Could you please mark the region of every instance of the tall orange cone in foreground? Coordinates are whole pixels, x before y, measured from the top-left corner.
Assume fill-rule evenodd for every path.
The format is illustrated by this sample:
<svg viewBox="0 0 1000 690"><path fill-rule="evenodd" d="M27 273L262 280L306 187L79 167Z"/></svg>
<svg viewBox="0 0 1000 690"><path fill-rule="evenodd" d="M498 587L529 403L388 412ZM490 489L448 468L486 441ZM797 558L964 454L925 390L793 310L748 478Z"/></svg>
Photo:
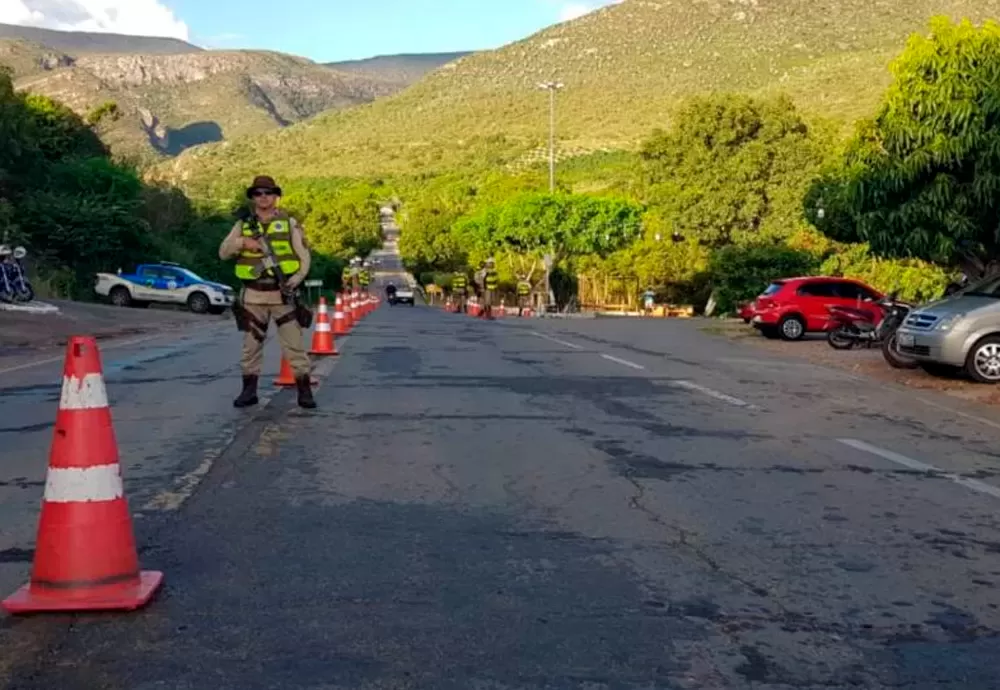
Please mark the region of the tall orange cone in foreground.
<svg viewBox="0 0 1000 690"><path fill-rule="evenodd" d="M129 507L124 495L117 443L110 414L98 348L93 338L74 336L67 345L60 403L55 425L30 581L1 604L10 613L58 612L138 609L147 603L164 580L161 572L140 570Z"/></svg>
<svg viewBox="0 0 1000 690"><path fill-rule="evenodd" d="M335 301L335 308L333 324L333 332L334 336L340 336L348 334L348 324L343 311L343 302L341 294L337 294Z"/></svg>
<svg viewBox="0 0 1000 690"><path fill-rule="evenodd" d="M309 354L314 355L337 355L328 309L325 297L320 297L316 323L314 329L312 343Z"/></svg>

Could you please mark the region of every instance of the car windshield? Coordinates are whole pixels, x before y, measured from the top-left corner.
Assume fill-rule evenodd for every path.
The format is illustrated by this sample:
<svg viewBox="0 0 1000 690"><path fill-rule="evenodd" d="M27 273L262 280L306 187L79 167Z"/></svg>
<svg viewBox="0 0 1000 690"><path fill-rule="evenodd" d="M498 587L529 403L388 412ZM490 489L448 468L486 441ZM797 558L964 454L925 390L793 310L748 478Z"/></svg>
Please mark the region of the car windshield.
<svg viewBox="0 0 1000 690"><path fill-rule="evenodd" d="M194 282L206 282L205 280L193 272L187 269L183 269L179 272L191 281Z"/></svg>
<svg viewBox="0 0 1000 690"><path fill-rule="evenodd" d="M775 294L780 291L784 284L781 282L773 282L768 286L762 294L765 296L769 296Z"/></svg>
<svg viewBox="0 0 1000 690"><path fill-rule="evenodd" d="M955 296L975 296L996 298L1000 298L1000 276L993 276L966 288Z"/></svg>

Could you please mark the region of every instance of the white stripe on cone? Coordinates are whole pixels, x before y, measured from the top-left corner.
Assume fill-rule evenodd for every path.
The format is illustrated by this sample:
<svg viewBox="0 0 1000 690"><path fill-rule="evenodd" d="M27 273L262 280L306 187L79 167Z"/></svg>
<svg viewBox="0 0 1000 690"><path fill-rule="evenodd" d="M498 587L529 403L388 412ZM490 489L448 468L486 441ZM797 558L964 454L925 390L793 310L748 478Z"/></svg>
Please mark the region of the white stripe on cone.
<svg viewBox="0 0 1000 690"><path fill-rule="evenodd" d="M44 497L44 501L58 503L112 501L124 496L119 463L83 468L48 468Z"/></svg>
<svg viewBox="0 0 1000 690"><path fill-rule="evenodd" d="M319 306L318 311L319 314L327 314L328 312L327 304L322 302Z"/></svg>
<svg viewBox="0 0 1000 690"><path fill-rule="evenodd" d="M64 376L60 402L60 410L74 410L97 409L108 407L108 400L102 373L90 373L79 379L74 376Z"/></svg>
<svg viewBox="0 0 1000 690"><path fill-rule="evenodd" d="M317 323L315 329L316 332L331 332L331 325L328 323Z"/></svg>

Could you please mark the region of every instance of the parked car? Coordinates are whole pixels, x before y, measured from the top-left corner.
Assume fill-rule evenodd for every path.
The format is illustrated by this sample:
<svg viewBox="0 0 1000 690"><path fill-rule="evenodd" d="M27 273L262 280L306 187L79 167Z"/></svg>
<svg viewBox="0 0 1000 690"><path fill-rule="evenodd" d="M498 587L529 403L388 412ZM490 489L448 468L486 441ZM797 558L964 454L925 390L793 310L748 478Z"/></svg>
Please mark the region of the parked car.
<svg viewBox="0 0 1000 690"><path fill-rule="evenodd" d="M802 339L808 332L826 332L832 325L828 307L835 306L855 307L867 300L880 300L884 294L861 282L847 278L815 276L774 280L755 301L751 321L752 325L768 338L780 338L791 341Z"/></svg>
<svg viewBox="0 0 1000 690"><path fill-rule="evenodd" d="M753 301L738 305L737 312L738 317L742 319L744 323L749 324L753 318L755 305Z"/></svg>
<svg viewBox="0 0 1000 690"><path fill-rule="evenodd" d="M900 353L918 361L922 367L932 373L943 373L963 369L973 379L982 383L1000 384L1000 276L995 276L966 287L961 291L943 299L926 305L911 312L896 335L897 348Z"/></svg>
<svg viewBox="0 0 1000 690"><path fill-rule="evenodd" d="M220 314L232 305L236 293L230 286L205 280L191 271L175 263L164 262L157 264L140 264L134 274L110 273L97 273L94 289L98 295L108 298L112 304L123 307L134 306L143 307L153 303L186 305L192 312Z"/></svg>

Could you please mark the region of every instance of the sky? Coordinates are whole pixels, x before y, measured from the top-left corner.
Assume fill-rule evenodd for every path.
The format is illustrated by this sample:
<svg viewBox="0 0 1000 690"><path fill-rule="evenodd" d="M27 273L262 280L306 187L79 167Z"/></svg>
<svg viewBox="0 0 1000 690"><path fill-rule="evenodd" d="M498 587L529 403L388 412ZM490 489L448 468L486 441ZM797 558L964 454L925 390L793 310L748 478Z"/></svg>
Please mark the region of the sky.
<svg viewBox="0 0 1000 690"><path fill-rule="evenodd" d="M64 30L92 31L181 38L206 48L244 48L267 49L300 55L321 62L363 58L383 54L437 52L490 49L523 38L551 24L572 19L619 0L75 0L0 0L0 23L25 25Z"/></svg>

